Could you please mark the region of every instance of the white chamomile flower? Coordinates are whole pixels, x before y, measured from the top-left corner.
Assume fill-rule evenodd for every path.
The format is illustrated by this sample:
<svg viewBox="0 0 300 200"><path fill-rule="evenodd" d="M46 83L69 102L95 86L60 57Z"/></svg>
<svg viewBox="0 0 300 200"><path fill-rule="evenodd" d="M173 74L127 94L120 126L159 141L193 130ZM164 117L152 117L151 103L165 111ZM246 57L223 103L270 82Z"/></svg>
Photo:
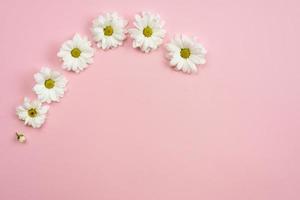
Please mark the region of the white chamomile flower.
<svg viewBox="0 0 300 200"><path fill-rule="evenodd" d="M41 102L45 102L49 103L52 101L59 102L59 99L63 97L66 87L67 81L65 77L58 72L46 67L43 67L40 71L34 75L34 78L36 82L36 84L33 88L34 92L37 94L38 98Z"/></svg>
<svg viewBox="0 0 300 200"><path fill-rule="evenodd" d="M123 41L126 37L126 32L127 32L125 28L128 23L128 22L121 17L115 12L111 13L105 13L104 15L100 16L99 16L93 21L93 25L91 30L95 41L97 42L97 47L104 49L108 49L117 47L121 45L122 45Z"/></svg>
<svg viewBox="0 0 300 200"><path fill-rule="evenodd" d="M39 128L44 123L46 118L46 114L48 111L49 107L47 106L42 106L42 105L41 101L37 100L31 101L27 98L25 96L23 105L17 107L16 111L19 118L21 120L25 121L25 125L28 125L33 127L34 128Z"/></svg>
<svg viewBox="0 0 300 200"><path fill-rule="evenodd" d="M26 142L26 138L24 134L21 132L16 132L16 136L17 140L21 143L25 143Z"/></svg>
<svg viewBox="0 0 300 200"><path fill-rule="evenodd" d="M142 15L135 15L135 23L134 21L135 28L129 29L130 36L132 37L133 41L133 48L140 48L143 52L147 53L158 48L162 43L164 37L167 31L163 29L164 23L157 14L155 15L149 12L142 12Z"/></svg>
<svg viewBox="0 0 300 200"><path fill-rule="evenodd" d="M174 67L178 70L180 70L186 73L193 73L197 72L197 65L201 64L205 64L206 62L205 56L207 52L205 48L199 43L197 43L195 38L191 38L184 35L176 35L171 41L171 42L166 45L166 49L168 50L168 57L170 61L170 65Z"/></svg>
<svg viewBox="0 0 300 200"><path fill-rule="evenodd" d="M83 70L88 66L86 65L93 63L94 50L91 46L91 42L86 38L88 37L82 37L78 34L75 34L72 40L69 40L63 43L62 46L57 54L58 57L62 59L63 63L63 68L68 70L69 71L74 71L77 73Z"/></svg>

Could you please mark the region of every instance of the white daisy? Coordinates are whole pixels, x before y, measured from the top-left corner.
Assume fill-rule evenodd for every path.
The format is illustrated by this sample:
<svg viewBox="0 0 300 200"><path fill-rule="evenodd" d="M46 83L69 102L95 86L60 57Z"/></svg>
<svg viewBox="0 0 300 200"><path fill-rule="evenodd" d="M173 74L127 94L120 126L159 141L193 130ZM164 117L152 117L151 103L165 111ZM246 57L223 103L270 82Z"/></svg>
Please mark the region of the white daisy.
<svg viewBox="0 0 300 200"><path fill-rule="evenodd" d="M170 61L170 65L174 67L178 70L181 70L186 73L197 72L197 65L200 64L204 64L206 63L205 56L207 52L205 48L199 43L197 43L195 38L191 38L184 35L176 35L171 41L171 42L166 45L166 49L168 50L168 57Z"/></svg>
<svg viewBox="0 0 300 200"><path fill-rule="evenodd" d="M63 97L66 90L66 86L67 82L66 78L58 72L50 69L51 68L44 67L39 72L34 75L34 78L37 84L33 87L33 91L37 94L38 98L41 102L45 102L49 103L52 101L59 102L59 99Z"/></svg>
<svg viewBox="0 0 300 200"><path fill-rule="evenodd" d="M93 25L91 30L95 41L97 42L97 47L104 49L108 49L117 47L121 45L122 45L123 41L126 37L126 31L125 27L129 23L121 17L115 12L112 13L106 13L103 15L98 17L93 21Z"/></svg>
<svg viewBox="0 0 300 200"><path fill-rule="evenodd" d="M60 50L57 54L57 56L61 58L63 62L63 68L68 70L69 71L74 71L77 73L81 71L87 67L87 65L93 63L94 50L91 46L91 42L86 38L88 37L82 37L78 34L75 34L72 40L67 40L69 41L64 42Z"/></svg>
<svg viewBox="0 0 300 200"><path fill-rule="evenodd" d="M157 14L155 15L149 12L142 12L142 15L135 15L135 23L134 21L135 28L129 29L130 34L133 39L133 48L140 48L142 51L147 53L158 48L162 43L164 37L167 31L163 29L164 23Z"/></svg>
<svg viewBox="0 0 300 200"><path fill-rule="evenodd" d="M33 127L34 128L39 128L44 123L46 118L46 114L48 111L49 107L47 106L42 106L42 105L41 101L37 100L31 101L27 98L25 96L23 105L20 106L16 109L19 119L25 121L25 125L28 125Z"/></svg>

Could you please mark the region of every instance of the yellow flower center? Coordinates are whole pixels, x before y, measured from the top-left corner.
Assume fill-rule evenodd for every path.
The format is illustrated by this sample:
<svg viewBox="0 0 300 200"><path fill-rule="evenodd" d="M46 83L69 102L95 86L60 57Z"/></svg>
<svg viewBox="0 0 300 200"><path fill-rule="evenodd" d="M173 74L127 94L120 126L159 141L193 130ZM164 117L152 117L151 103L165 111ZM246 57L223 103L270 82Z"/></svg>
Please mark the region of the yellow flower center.
<svg viewBox="0 0 300 200"><path fill-rule="evenodd" d="M182 48L180 52L181 57L185 59L189 58L191 53L189 48Z"/></svg>
<svg viewBox="0 0 300 200"><path fill-rule="evenodd" d="M111 36L113 33L114 32L112 26L107 26L102 30L104 31L104 35L107 36Z"/></svg>
<svg viewBox="0 0 300 200"><path fill-rule="evenodd" d="M48 89L52 89L55 85L55 81L51 79L47 79L44 83L45 87Z"/></svg>
<svg viewBox="0 0 300 200"><path fill-rule="evenodd" d="M32 108L28 110L28 115L32 118L36 117L37 115L37 110L34 108Z"/></svg>
<svg viewBox="0 0 300 200"><path fill-rule="evenodd" d="M78 48L74 48L73 50L72 48L71 54L74 58L78 58L81 54L81 50Z"/></svg>
<svg viewBox="0 0 300 200"><path fill-rule="evenodd" d="M153 31L151 27L148 26L143 29L143 33L145 37L151 37L153 33Z"/></svg>

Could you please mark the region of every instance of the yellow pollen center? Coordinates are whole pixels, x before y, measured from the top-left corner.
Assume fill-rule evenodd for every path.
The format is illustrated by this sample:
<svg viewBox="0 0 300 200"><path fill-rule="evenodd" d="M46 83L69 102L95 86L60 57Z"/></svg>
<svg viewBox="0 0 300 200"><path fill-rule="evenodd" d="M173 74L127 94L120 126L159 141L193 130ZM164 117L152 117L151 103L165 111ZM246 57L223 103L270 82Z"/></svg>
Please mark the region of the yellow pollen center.
<svg viewBox="0 0 300 200"><path fill-rule="evenodd" d="M148 25L147 28L146 26L143 30L143 33L145 37L151 37L153 33L152 27L151 29Z"/></svg>
<svg viewBox="0 0 300 200"><path fill-rule="evenodd" d="M33 118L37 116L37 112L35 108L32 108L28 110L28 115Z"/></svg>
<svg viewBox="0 0 300 200"><path fill-rule="evenodd" d="M113 33L114 32L112 26L107 26L102 30L104 31L104 35L107 36L111 36Z"/></svg>
<svg viewBox="0 0 300 200"><path fill-rule="evenodd" d="M44 84L47 89L52 89L55 85L55 81L51 79L49 79L45 81Z"/></svg>
<svg viewBox="0 0 300 200"><path fill-rule="evenodd" d="M189 48L182 48L180 52L181 57L185 59L189 58L191 53Z"/></svg>
<svg viewBox="0 0 300 200"><path fill-rule="evenodd" d="M77 48L73 48L75 49L72 49L71 54L74 58L78 58L81 54L81 50Z"/></svg>

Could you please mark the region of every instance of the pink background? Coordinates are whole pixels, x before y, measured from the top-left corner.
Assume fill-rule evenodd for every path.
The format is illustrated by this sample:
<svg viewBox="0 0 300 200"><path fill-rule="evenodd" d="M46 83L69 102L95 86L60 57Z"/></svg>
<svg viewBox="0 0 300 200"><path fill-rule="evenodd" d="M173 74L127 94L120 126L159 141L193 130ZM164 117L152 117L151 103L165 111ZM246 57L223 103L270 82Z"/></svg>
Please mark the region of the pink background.
<svg viewBox="0 0 300 200"><path fill-rule="evenodd" d="M300 195L300 102L300 62L299 57L300 38L300 4L298 0L249 0L245 1L231 0L186 0L182 1L142 0L121 1L111 0L46 0L1 0L0 11L1 27L0 36L0 54L1 58L0 77L1 96L0 101L1 136L0 141L0 200L51 200L55 199L90 200L281 200L300 200ZM74 74L62 70L56 54L62 42L72 37L75 32L91 36L89 30L92 19L102 12L116 10L130 20L132 26L133 15L140 11L147 10L158 12L166 22L168 33L165 43L176 33L184 33L197 36L208 50L208 63L195 75L187 75L174 71L168 67L163 48L146 55L132 48L130 38L125 42L124 47L105 52L97 50L94 64L81 74ZM26 128L15 116L15 107L21 104L24 96L35 97L31 89L34 84L33 76L44 64L60 71L69 79L68 92L59 104L52 104L47 121L41 129ZM24 131L29 142L23 145L15 141L16 130Z"/></svg>

